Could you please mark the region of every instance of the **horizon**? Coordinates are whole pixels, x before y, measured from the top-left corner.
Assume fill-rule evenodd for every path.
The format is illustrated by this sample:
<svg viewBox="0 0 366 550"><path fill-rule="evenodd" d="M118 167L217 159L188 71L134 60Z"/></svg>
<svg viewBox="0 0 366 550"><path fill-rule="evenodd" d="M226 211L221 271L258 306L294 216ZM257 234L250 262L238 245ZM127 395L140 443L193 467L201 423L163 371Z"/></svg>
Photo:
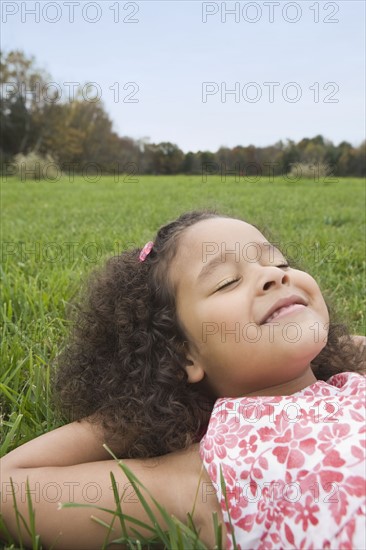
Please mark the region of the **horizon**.
<svg viewBox="0 0 366 550"><path fill-rule="evenodd" d="M171 142L184 152L216 151L221 147L270 147L278 143L322 136L336 146L345 141L358 148L364 140L365 84L363 71L365 32L363 25L365 6L363 2L213 2L159 1L149 2L51 2L35 7L37 2L2 2L2 51L22 50L27 57L34 56L36 66L50 74L53 81L63 90L65 83L93 83L118 136L154 143Z"/></svg>

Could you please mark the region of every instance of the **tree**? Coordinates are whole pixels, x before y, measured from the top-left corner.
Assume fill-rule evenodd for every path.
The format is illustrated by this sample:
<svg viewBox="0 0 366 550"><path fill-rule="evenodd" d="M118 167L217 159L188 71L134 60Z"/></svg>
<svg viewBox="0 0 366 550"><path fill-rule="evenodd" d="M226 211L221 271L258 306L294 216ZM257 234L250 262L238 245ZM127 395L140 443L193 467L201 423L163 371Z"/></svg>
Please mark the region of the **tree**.
<svg viewBox="0 0 366 550"><path fill-rule="evenodd" d="M356 148L345 141L336 146L321 135L300 140L297 144L289 139L286 143L279 141L272 146L262 147L238 145L232 148L222 146L215 153L208 151L189 152L185 155L177 145L168 141L155 144L144 138L136 141L126 136L122 137L113 132L113 124L106 111L103 102L97 99L86 99L82 93L82 87L77 90L74 98L68 99L59 87L49 85L53 81L48 74L37 68L34 57L27 58L23 52L15 50L5 54L0 52L1 81L0 112L1 118L0 149L0 159L2 163L10 161L18 154L47 157L51 155L62 167L70 166L76 172L83 172L86 165L95 165L95 170L102 173L121 172L157 174L200 173L206 168L213 173L238 173L242 176L255 177L268 174L273 175L289 172L294 164L301 164L309 170L321 165L330 166L336 175L344 175L365 176L365 142Z"/></svg>
<svg viewBox="0 0 366 550"><path fill-rule="evenodd" d="M10 51L6 56L0 51L0 60L1 78L0 85L1 89L0 110L2 121L2 130L0 140L0 147L3 157L8 157L20 152L25 153L38 147L39 129L42 122L42 110L46 102L44 90L49 80L47 73L36 68L34 57L27 59L22 51Z"/></svg>
<svg viewBox="0 0 366 550"><path fill-rule="evenodd" d="M175 174L181 172L182 170L184 159L184 154L178 147L178 146L170 142L160 142L162 143L147 145L144 152L150 155L151 163L150 165L152 173L157 174Z"/></svg>

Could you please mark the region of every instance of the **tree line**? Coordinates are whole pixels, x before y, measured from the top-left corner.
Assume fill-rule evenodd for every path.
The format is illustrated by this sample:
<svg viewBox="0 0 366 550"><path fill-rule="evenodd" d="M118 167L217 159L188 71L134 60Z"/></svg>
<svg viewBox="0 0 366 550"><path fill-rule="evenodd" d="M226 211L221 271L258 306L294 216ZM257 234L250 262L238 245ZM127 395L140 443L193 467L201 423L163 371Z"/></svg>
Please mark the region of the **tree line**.
<svg viewBox="0 0 366 550"><path fill-rule="evenodd" d="M77 174L86 166L103 174L117 173L164 174L217 174L253 178L263 175L273 176L291 174L295 177L300 167L309 174L362 177L366 175L365 158L366 141L356 148L346 141L336 145L319 135L312 138L304 138L296 143L292 140L280 141L271 146L263 147L237 145L233 148L221 147L215 152L203 151L185 153L175 144L170 142L152 143L147 139L137 140L117 134L101 100L96 101L86 100L81 88L76 89L72 98L63 99L60 89L46 72L37 68L34 57L27 58L22 51L11 51L6 54L0 51L1 89L0 100L1 130L0 137L0 163L3 169L11 164L18 156L36 154L53 162L63 170L70 168Z"/></svg>

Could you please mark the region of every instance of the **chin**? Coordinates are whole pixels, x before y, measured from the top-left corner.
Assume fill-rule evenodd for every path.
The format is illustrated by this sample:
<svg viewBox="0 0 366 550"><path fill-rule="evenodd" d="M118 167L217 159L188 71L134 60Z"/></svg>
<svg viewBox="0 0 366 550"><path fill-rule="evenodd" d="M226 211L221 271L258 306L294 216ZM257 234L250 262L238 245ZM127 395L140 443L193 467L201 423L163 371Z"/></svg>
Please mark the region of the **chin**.
<svg viewBox="0 0 366 550"><path fill-rule="evenodd" d="M309 366L312 361L318 356L326 344L322 342L312 346L307 346L307 350L302 350L297 353L294 353L289 359L289 361L292 361L294 365L301 369Z"/></svg>
<svg viewBox="0 0 366 550"><path fill-rule="evenodd" d="M314 335L310 334L305 338L301 338L300 342L290 343L286 350L286 364L298 365L301 368L306 366L318 356L327 343L327 334L318 336L320 338L314 338Z"/></svg>

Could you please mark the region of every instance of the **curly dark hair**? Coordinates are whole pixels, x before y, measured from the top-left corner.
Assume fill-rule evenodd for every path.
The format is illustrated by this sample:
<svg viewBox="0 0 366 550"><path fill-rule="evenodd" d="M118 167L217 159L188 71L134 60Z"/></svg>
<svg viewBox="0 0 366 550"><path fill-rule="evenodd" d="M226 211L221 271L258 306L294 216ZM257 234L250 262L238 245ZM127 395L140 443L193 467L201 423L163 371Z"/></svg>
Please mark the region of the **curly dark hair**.
<svg viewBox="0 0 366 550"><path fill-rule="evenodd" d="M144 458L162 455L188 446L199 441L206 431L215 398L206 388L204 381L193 384L189 383L185 367L188 363L185 352L186 337L177 317L174 291L167 275L182 233L189 227L201 221L216 217L228 217L214 211L204 210L185 213L174 221L160 228L154 240L154 246L144 263L137 260L141 249L134 249L108 259L105 265L93 271L82 294L71 315L72 327L66 346L57 358L54 379L54 402L66 421L72 421L87 418L103 427L106 442L123 458ZM311 364L317 379L326 380L334 374L348 370L360 372L362 368L362 359L359 347L355 345L345 324L331 322L327 344Z"/></svg>

